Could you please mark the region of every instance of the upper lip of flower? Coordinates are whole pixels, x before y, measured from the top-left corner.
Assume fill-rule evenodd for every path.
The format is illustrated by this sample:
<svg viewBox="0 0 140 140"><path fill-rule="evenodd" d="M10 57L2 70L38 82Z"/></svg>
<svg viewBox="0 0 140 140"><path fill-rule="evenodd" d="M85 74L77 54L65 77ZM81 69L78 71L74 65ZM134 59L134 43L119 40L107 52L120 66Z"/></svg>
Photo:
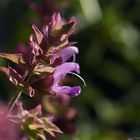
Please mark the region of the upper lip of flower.
<svg viewBox="0 0 140 140"><path fill-rule="evenodd" d="M61 51L60 56L61 57L63 62L65 62L72 56L76 56L74 55L79 53L79 52L78 48L74 46L70 46L70 47L65 48Z"/></svg>
<svg viewBox="0 0 140 140"><path fill-rule="evenodd" d="M53 74L54 79L55 77L54 84L56 84L57 83L66 76L66 74L72 71L74 71L78 73L80 73L80 69L78 64L76 63L70 62L66 62L64 63L59 66L58 65L54 73Z"/></svg>

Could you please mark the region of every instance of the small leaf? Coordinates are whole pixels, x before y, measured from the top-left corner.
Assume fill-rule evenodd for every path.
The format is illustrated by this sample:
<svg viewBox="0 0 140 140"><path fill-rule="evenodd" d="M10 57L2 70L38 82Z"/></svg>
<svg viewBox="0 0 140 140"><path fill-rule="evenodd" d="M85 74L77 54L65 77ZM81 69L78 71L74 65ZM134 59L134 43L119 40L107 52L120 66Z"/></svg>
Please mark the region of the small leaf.
<svg viewBox="0 0 140 140"><path fill-rule="evenodd" d="M3 58L7 59L17 64L22 63L24 63L24 61L22 57L22 54L10 54L4 53L0 53L0 57Z"/></svg>
<svg viewBox="0 0 140 140"><path fill-rule="evenodd" d="M41 44L43 37L43 35L35 25L32 25L32 27L35 33L38 44Z"/></svg>
<svg viewBox="0 0 140 140"><path fill-rule="evenodd" d="M55 68L47 66L41 66L43 67L38 67L34 69L34 72L39 73L45 72L49 73L53 73L55 69Z"/></svg>

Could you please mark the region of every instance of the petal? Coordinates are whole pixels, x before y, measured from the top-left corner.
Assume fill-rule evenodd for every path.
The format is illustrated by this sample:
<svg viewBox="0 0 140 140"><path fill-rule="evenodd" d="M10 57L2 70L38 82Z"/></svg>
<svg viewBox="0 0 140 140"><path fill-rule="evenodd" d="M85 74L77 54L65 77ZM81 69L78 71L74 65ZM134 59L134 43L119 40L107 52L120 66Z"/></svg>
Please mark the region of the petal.
<svg viewBox="0 0 140 140"><path fill-rule="evenodd" d="M77 96L80 94L81 90L80 86L76 86L72 87L68 86L57 86L59 85L52 87L52 89L55 93L60 94L64 94L72 97Z"/></svg>
<svg viewBox="0 0 140 140"><path fill-rule="evenodd" d="M79 64L71 62L68 62L64 63L59 66L58 65L53 75L54 81L53 85L54 83L54 85L58 83L60 80L64 78L66 74L72 71L76 71L74 72L80 73L80 71Z"/></svg>
<svg viewBox="0 0 140 140"><path fill-rule="evenodd" d="M61 59L62 57L63 62L66 62L68 59L74 55L79 53L79 52L78 48L74 46L69 46L71 47L68 47L62 50L61 54L60 55Z"/></svg>

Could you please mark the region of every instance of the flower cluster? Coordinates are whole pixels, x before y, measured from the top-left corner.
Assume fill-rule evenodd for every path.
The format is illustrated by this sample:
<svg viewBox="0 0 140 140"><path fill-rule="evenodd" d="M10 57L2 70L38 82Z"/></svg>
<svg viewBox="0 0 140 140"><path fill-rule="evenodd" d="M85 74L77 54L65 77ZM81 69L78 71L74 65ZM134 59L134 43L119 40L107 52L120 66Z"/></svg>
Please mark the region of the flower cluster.
<svg viewBox="0 0 140 140"><path fill-rule="evenodd" d="M74 42L70 42L69 43L68 38L73 32L76 24L76 20L73 16L66 24L63 24L62 20L59 13L54 13L49 23L50 24L46 26L42 33L34 24L32 27L35 33L35 36L32 35L30 38L30 47L24 49L24 52L15 54L10 54L0 53L0 57L2 57L10 60L15 63L16 63L19 68L19 69L14 68L10 67L8 68L0 67L0 70L4 72L9 76L9 80L21 91L24 92L32 97L35 93L52 94L52 93L57 94L65 94L71 96L75 96L79 95L81 90L80 86L68 87L70 86L61 86L60 84L62 79L69 73L73 71L77 73L79 73L79 66L77 63L73 62L67 62L67 60L73 56L74 57L78 52L78 48L74 46L71 46L75 43Z"/></svg>
<svg viewBox="0 0 140 140"><path fill-rule="evenodd" d="M60 13L54 13L51 18L49 24L41 31L34 25L32 25L33 30L35 35L31 35L30 38L29 47L21 46L18 48L18 52L15 54L0 53L0 58L5 58L13 62L15 64L11 67L0 67L0 71L5 73L9 78L10 82L17 88L17 95L9 110L11 110L21 94L24 93L32 97L35 95L53 95L51 96L58 95L66 95L70 97L78 96L81 91L81 86L65 86L61 84L63 80L67 74L71 73L79 77L80 70L79 65L75 61L75 55L78 54L78 48L74 46L75 42L69 42L69 36L74 32L77 22L74 16L68 22L64 23L61 18ZM35 139L39 138L45 140L45 133L47 132L53 136L55 136L55 133L62 133L62 131L46 117L41 117L41 110L40 106L30 111L24 110L21 104L17 113L14 117L12 117L12 121L20 124L23 130L30 135L31 139ZM71 63L70 60L74 60ZM14 121L13 119L17 119Z"/></svg>

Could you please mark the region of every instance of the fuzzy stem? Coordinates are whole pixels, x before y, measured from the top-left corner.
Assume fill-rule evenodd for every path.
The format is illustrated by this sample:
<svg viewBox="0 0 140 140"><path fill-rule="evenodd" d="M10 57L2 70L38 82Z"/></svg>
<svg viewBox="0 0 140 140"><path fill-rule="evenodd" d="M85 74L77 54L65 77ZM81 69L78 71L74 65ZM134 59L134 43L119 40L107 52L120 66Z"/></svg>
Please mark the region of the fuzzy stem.
<svg viewBox="0 0 140 140"><path fill-rule="evenodd" d="M15 94L11 99L7 107L7 111L10 113L18 100L20 97L22 92L17 90Z"/></svg>

